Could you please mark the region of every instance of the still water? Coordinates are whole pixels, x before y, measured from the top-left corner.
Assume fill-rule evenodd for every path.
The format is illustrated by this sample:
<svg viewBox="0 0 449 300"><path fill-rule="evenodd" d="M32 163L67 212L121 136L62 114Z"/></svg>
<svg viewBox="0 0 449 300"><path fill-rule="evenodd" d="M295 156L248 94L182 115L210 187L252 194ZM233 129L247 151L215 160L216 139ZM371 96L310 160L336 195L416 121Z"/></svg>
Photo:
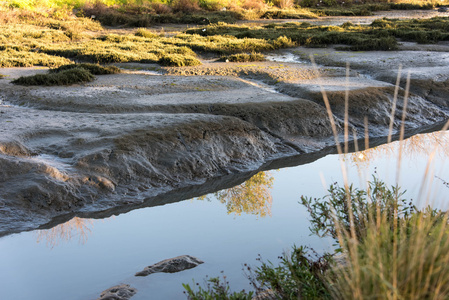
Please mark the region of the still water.
<svg viewBox="0 0 449 300"><path fill-rule="evenodd" d="M264 260L277 261L277 257L290 249L293 244L310 246L319 252L332 250L332 240L309 235L308 214L298 202L301 195L317 197L325 196L328 185L334 182L343 183L342 165L347 168L349 181L363 188L374 173L392 186L399 180L400 186L407 190L406 197L411 198L420 206L427 202L444 209L449 195L449 168L445 167L449 153L449 133L431 133L411 137L401 145L397 142L342 156L330 155L308 164L260 173L240 186L201 197L167 205L142 209L101 220L75 218L51 229L20 233L0 238L0 299L96 299L102 291L116 284L128 283L139 291L132 299L184 299L182 283L203 282L204 276L219 276L223 270L233 289L248 289L249 285L242 271L242 264L247 263L257 267L256 259L259 253ZM185 254L201 258L205 263L196 268L173 274L153 274L146 277L134 277L135 273L158 261ZM398 158L399 150L403 155ZM428 164L430 156L432 163Z"/></svg>

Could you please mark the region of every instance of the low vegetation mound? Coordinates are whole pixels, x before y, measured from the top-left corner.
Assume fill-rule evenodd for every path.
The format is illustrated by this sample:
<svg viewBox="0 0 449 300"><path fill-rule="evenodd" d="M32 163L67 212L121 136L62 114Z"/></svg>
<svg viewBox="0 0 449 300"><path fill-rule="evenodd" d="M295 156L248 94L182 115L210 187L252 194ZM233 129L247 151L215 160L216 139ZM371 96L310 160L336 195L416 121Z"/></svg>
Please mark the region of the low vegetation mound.
<svg viewBox="0 0 449 300"><path fill-rule="evenodd" d="M50 69L49 72L52 73L59 73L63 71L79 68L85 69L94 75L101 75L116 74L121 73L121 71L118 67L112 66L102 66L98 64L84 63L80 63L82 64L75 64L65 65L54 69Z"/></svg>
<svg viewBox="0 0 449 300"><path fill-rule="evenodd" d="M224 56L221 57L221 61L230 62L247 62L264 61L266 60L264 55L260 53L252 52L250 53L241 53Z"/></svg>
<svg viewBox="0 0 449 300"><path fill-rule="evenodd" d="M169 67L176 66L174 67L192 66L201 65L201 63L199 60L192 56L188 56L177 54L169 54L160 58L158 62L160 65Z"/></svg>
<svg viewBox="0 0 449 300"><path fill-rule="evenodd" d="M121 72L119 68L112 66L106 67L94 64L82 63L84 64L76 64L66 65L55 69L51 69L48 74L39 74L31 76L21 77L11 82L18 85L30 86L35 85L51 86L62 85L69 85L89 82L95 79L94 75L116 74Z"/></svg>
<svg viewBox="0 0 449 300"><path fill-rule="evenodd" d="M82 68L75 68L67 70L56 73L44 74L39 74L31 76L21 77L11 82L18 85L32 86L33 85L53 86L58 85L70 85L80 83L89 82L94 80L94 76L87 70Z"/></svg>
<svg viewBox="0 0 449 300"><path fill-rule="evenodd" d="M340 26L318 26L303 22L295 22L257 26L240 26L219 22L201 14L205 12L212 13L219 21L227 20L226 16L237 11L248 14L252 13L264 18L289 18L296 14L305 17L306 10L293 7L294 2L283 1L273 2L276 7L268 7L264 1L244 1L236 8L209 1L179 0L168 3L156 3L149 1L142 1L141 6L126 0L122 6L112 1L109 6L102 1L98 1L94 4L87 3L76 5L67 0L68 7L77 7L79 18L66 11L57 12L54 8L44 10L24 5L23 1L8 0L0 3L0 67L17 67L44 66L52 68L70 64L76 61L102 64L134 62L147 63L158 63L164 66L194 66L200 64L196 54L236 55L226 59L230 61L251 61L263 59L259 56L240 54L244 53L261 52L296 46L319 47L338 45L343 49L363 51L378 50L395 50L399 48L398 40L432 43L449 40L449 20L445 17L429 19L413 20L380 19L367 26L363 26L346 23ZM101 34L97 32L103 29L96 19L112 10L132 18L136 16L153 20L167 13L174 18L190 18L194 23L205 25L199 28L190 29L183 33L176 33L168 35L163 32L157 33L142 27L149 25L144 23L132 25L139 27L133 34ZM319 9L347 11L363 7L328 0L317 2ZM386 5L392 9L392 3L372 3L362 6L371 11ZM313 7L313 3L309 4L303 0L302 5ZM116 22L113 17L111 23ZM88 8L93 10L87 13Z"/></svg>
<svg viewBox="0 0 449 300"><path fill-rule="evenodd" d="M0 23L12 23L19 19L30 24L44 24L49 27L56 28L60 26L68 29L78 31L80 27L86 30L99 30L99 25L116 26L147 27L154 24L175 23L204 25L221 22L233 23L238 20L271 19L303 19L316 18L320 16L363 16L370 15L375 11L383 11L395 9L432 9L437 6L449 4L447 0L433 1L400 1L388 2L384 0L376 1L326 0L241 0L237 1L223 0L85 0L5 0L0 3L1 14ZM74 18L75 14L83 21L79 22ZM72 24L68 28L65 22L69 20Z"/></svg>
<svg viewBox="0 0 449 300"><path fill-rule="evenodd" d="M349 23L345 23L340 26L319 26L310 24L306 22L298 23L269 24L263 26L255 27L224 24L215 24L200 28L186 30L186 33L214 37L218 35L235 37L239 39L261 39L271 43L275 47L282 48L291 45L299 45L311 47L325 47L331 45L347 45L346 49L358 51L365 50L394 50L398 49L398 44L397 39L421 43L433 43L449 40L449 18L445 17L437 17L429 19L414 19L410 20L386 19L379 19L367 26L356 25ZM280 39L290 42L280 44Z"/></svg>

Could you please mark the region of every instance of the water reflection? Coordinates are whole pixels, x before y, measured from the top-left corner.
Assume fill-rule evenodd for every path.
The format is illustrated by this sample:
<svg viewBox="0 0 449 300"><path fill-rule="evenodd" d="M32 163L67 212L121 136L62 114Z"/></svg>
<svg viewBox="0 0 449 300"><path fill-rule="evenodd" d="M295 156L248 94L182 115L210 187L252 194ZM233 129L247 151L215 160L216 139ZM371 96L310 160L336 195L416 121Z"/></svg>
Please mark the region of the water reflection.
<svg viewBox="0 0 449 300"><path fill-rule="evenodd" d="M237 186L216 192L213 195L222 203L226 205L227 213L230 214L240 215L243 213L255 215L262 217L271 216L272 199L271 190L274 180L274 178L269 171L264 171L258 173L245 182ZM211 201L211 199L207 196L197 197L198 200L206 200Z"/></svg>
<svg viewBox="0 0 449 300"><path fill-rule="evenodd" d="M423 156L430 156L434 153L442 158L449 157L449 136L448 132L442 132L440 131L431 133L415 135L407 139L402 141L401 151L403 156L407 156L408 161L419 159ZM344 159L360 169L365 169L367 168L378 159L382 157L388 158L389 157L397 157L399 148L397 143L392 143L388 144L385 144L359 152L350 153L345 155Z"/></svg>
<svg viewBox="0 0 449 300"><path fill-rule="evenodd" d="M67 222L56 226L50 229L46 230L37 230L37 242L39 243L45 240L47 246L52 248L58 245L62 240L67 242L75 238L78 238L78 242L82 244L86 243L87 239L93 228L94 219L86 219L75 217Z"/></svg>
<svg viewBox="0 0 449 300"><path fill-rule="evenodd" d="M211 195L222 203L226 205L227 213L230 214L240 215L243 213L255 215L262 217L271 216L272 199L271 190L273 185L274 179L270 172L267 171L258 173L248 180L240 185L227 189L216 192ZM94 227L94 219L88 219L75 217L67 222L56 226L47 230L36 230L36 238L38 243L45 241L46 245L51 248L57 246L62 242L68 242L78 238L78 244L85 244ZM205 195L196 199L201 200L205 200L212 201L211 196Z"/></svg>

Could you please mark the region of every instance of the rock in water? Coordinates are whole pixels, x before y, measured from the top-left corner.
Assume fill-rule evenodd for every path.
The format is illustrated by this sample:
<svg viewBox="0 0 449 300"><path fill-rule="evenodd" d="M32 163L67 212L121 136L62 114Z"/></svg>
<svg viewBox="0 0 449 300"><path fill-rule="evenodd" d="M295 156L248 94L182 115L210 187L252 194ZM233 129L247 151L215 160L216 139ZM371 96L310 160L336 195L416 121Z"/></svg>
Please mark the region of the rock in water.
<svg viewBox="0 0 449 300"><path fill-rule="evenodd" d="M102 292L100 296L97 300L127 300L129 299L136 294L137 290L134 288L130 287L130 285L126 284L122 284L110 288Z"/></svg>
<svg viewBox="0 0 449 300"><path fill-rule="evenodd" d="M135 274L135 276L146 276L151 274L160 272L171 273L179 272L184 270L193 268L204 262L194 257L188 255L179 256L174 258L164 260L152 265L147 267L142 271Z"/></svg>

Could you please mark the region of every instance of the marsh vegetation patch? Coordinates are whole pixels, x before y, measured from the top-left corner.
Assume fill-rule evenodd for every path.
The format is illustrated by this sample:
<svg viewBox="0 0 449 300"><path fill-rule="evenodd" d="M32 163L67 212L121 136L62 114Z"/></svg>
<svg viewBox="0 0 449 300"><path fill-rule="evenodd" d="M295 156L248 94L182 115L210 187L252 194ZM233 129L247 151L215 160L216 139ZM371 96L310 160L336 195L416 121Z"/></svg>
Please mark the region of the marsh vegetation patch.
<svg viewBox="0 0 449 300"><path fill-rule="evenodd" d="M13 84L30 86L35 85L51 86L60 85L69 85L89 82L95 79L94 75L99 75L116 74L121 72L120 69L114 66L108 66L106 67L95 64L84 63L82 64L75 64L65 65L54 69L50 69L48 74L38 74L30 76L21 77L12 81Z"/></svg>

